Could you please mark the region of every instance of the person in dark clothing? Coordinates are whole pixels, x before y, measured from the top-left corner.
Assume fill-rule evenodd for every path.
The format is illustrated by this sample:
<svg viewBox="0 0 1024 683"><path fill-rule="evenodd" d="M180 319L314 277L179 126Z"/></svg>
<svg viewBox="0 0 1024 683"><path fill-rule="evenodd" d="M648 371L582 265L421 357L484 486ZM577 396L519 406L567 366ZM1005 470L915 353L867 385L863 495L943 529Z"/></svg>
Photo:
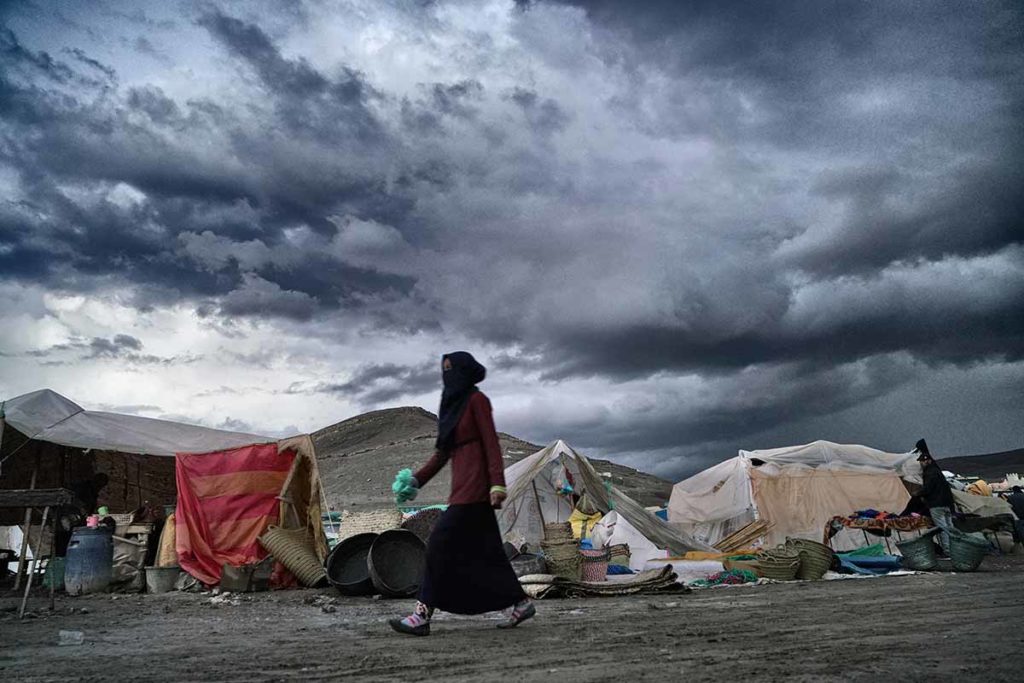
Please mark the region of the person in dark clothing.
<svg viewBox="0 0 1024 683"><path fill-rule="evenodd" d="M932 457L924 439L920 439L916 444L914 451L918 453L917 461L922 464L922 473L923 485L917 496L928 510L933 523L940 528L940 545L944 553L948 556L949 550L949 533L954 530L952 515L954 507L954 500L951 488L944 476L941 469Z"/></svg>
<svg viewBox="0 0 1024 683"><path fill-rule="evenodd" d="M486 370L468 352L455 352L442 357L444 389L442 395L435 452L428 462L415 473L400 472L393 487L398 503L413 499L420 487L427 484L446 464L452 463L450 504L435 526L427 543L425 570L415 609L409 617L389 619L390 626L401 634L429 635L431 618L435 609L460 614L474 614L509 609L507 618L498 628L512 628L535 615L535 608L524 592L505 553L494 510L501 508L506 496L503 459L488 398L475 387L486 376Z"/></svg>
<svg viewBox="0 0 1024 683"><path fill-rule="evenodd" d="M1012 491L1007 500L1017 518L1015 525L1015 541L1019 543L1024 543L1024 489L1020 486L1016 485L1012 487Z"/></svg>

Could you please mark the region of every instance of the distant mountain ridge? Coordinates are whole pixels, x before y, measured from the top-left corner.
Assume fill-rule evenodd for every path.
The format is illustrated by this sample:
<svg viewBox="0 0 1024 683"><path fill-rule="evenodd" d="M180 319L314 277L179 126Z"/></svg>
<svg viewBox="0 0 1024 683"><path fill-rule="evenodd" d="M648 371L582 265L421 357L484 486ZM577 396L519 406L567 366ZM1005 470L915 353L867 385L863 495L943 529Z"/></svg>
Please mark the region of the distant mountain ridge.
<svg viewBox="0 0 1024 683"><path fill-rule="evenodd" d="M390 486L396 473L406 466L415 470L432 455L437 429L437 417L420 407L399 407L368 412L324 428L311 435L317 450L322 483L329 504L337 510L356 507L383 507L394 505ZM672 483L652 475L607 461L591 459L597 471L611 473L611 483L644 505L664 505L670 495ZM541 447L505 433L498 433L506 467L538 451ZM442 503L446 501L450 488L450 468L445 468L420 492L416 504Z"/></svg>
<svg viewBox="0 0 1024 683"><path fill-rule="evenodd" d="M988 454L968 456L960 456L938 459L937 463L942 469L966 476L975 476L988 480L1002 480L1007 473L1024 473L1024 448Z"/></svg>

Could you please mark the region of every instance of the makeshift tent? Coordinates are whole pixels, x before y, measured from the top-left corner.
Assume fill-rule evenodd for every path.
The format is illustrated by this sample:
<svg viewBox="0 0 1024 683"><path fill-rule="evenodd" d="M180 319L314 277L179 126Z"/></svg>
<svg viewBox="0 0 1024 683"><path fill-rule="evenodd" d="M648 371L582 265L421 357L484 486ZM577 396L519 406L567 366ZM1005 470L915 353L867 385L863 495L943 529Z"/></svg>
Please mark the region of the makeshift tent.
<svg viewBox="0 0 1024 683"><path fill-rule="evenodd" d="M171 504L179 497L195 496L221 504L218 521L231 520L238 527L247 525L260 533L272 522L288 528L307 528L318 556L324 558L328 548L320 521L321 503L320 480L312 441L306 434L277 442L265 436L226 431L143 417L85 410L52 390L41 390L2 402L0 413L0 489L29 488L33 479L37 488L72 488L100 473L109 476L108 484L99 491L97 505L107 505L113 511L130 511L145 503L156 506ZM204 463L202 455L247 448L280 454L286 464L273 473L248 476L256 467L224 465L225 458ZM176 514L178 530L191 525L185 536L194 540L196 526L207 523L194 517L188 504ZM175 460L189 462L187 470L212 476L185 476L186 490L177 489ZM237 542L236 535L216 536L225 530L204 530L207 545L220 551L219 542ZM262 512L260 524L245 521L255 509ZM20 516L5 523L21 522ZM211 569L203 581L213 578Z"/></svg>
<svg viewBox="0 0 1024 683"><path fill-rule="evenodd" d="M174 462L172 456L177 452L206 452L270 441L269 437L220 430L150 418L87 410L52 390L40 390L4 401L0 406L0 423L5 423L0 444L0 489L31 488L34 476L34 488L68 488L79 492L79 484L91 480L97 474L105 474L110 481L99 493L98 505L106 505L113 510L132 510L146 503L156 506L170 504L175 501ZM7 518L2 523L15 523Z"/></svg>
<svg viewBox="0 0 1024 683"><path fill-rule="evenodd" d="M526 542L537 544L544 538L543 524L569 521L573 511L573 503L565 487L567 476L573 480L573 492L578 495L585 493L593 506L603 514L614 510L635 529L657 546L678 555L691 550L712 550L708 545L694 539L687 533L674 529L599 476L589 461L563 441L557 440L538 452L512 465L505 470L508 497L499 515L499 525L506 540L516 545Z"/></svg>
<svg viewBox="0 0 1024 683"><path fill-rule="evenodd" d="M266 443L206 454L178 454L177 459L177 485L179 496L176 514L175 546L180 566L205 584L218 584L223 564L238 566L255 563L266 557L267 553L258 540L272 524L291 529L305 529L321 562L326 556L327 544L320 517L319 477L310 439L306 435L277 443Z"/></svg>
<svg viewBox="0 0 1024 683"><path fill-rule="evenodd" d="M740 451L738 455L676 484L673 488L668 507L669 522L705 541L713 544L756 519L765 519L774 525L765 538L768 544L776 544L791 536L821 541L826 522L836 515L847 515L856 510L870 508L898 513L906 507L910 497L902 480L920 481L920 468L914 453L894 454L858 445L843 445L825 441L816 441L806 445L758 451Z"/></svg>

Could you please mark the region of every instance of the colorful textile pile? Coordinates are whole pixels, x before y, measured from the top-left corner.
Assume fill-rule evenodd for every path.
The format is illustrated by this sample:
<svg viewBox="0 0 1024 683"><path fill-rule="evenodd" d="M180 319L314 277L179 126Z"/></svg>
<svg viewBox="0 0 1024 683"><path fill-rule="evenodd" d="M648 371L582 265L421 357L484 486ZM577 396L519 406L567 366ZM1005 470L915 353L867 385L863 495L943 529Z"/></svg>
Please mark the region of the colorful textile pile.
<svg viewBox="0 0 1024 683"><path fill-rule="evenodd" d="M892 530L907 532L919 529L932 528L933 524L929 517L914 514L904 517L845 517L835 516L825 525L824 540L825 544L843 528L858 529L875 535L886 536L891 535ZM874 511L878 514L890 514Z"/></svg>
<svg viewBox="0 0 1024 683"><path fill-rule="evenodd" d="M704 579L699 579L688 584L694 587L709 587L723 585L741 585L739 584L758 582L758 577L754 572L744 569L732 569L713 574Z"/></svg>

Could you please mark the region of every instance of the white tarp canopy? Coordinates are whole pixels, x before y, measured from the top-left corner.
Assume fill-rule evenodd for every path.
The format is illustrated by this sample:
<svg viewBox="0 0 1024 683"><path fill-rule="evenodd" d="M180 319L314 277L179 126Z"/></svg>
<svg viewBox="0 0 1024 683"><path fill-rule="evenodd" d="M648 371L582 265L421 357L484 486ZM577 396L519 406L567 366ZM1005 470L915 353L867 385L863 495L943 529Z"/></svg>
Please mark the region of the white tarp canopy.
<svg viewBox="0 0 1024 683"><path fill-rule="evenodd" d="M766 539L769 544L781 542L788 536L822 540L825 523L835 515L847 515L855 510L870 508L899 513L909 501L909 495L901 480L920 481L920 468L914 453L893 454L859 445L845 445L824 441L816 441L805 445L757 451L740 451L738 455L676 484L673 488L668 507L669 521L706 542L714 543L756 519L762 518L776 524Z"/></svg>
<svg viewBox="0 0 1024 683"><path fill-rule="evenodd" d="M202 453L277 440L265 436L220 430L163 420L114 413L85 410L75 403L53 391L44 389L3 401L0 415L10 426L31 439L84 449L93 449L150 455L171 456L179 452Z"/></svg>
<svg viewBox="0 0 1024 683"><path fill-rule="evenodd" d="M499 526L505 539L517 546L524 542L537 543L544 539L543 523L567 522L573 511L572 502L558 491L566 469L572 475L577 493L585 492L593 506L605 513L615 510L634 529L659 547L680 554L689 550L712 550L709 546L670 526L613 486L608 485L597 474L588 460L563 441L557 440L538 452L512 465L505 470L505 475L508 497L499 515Z"/></svg>

